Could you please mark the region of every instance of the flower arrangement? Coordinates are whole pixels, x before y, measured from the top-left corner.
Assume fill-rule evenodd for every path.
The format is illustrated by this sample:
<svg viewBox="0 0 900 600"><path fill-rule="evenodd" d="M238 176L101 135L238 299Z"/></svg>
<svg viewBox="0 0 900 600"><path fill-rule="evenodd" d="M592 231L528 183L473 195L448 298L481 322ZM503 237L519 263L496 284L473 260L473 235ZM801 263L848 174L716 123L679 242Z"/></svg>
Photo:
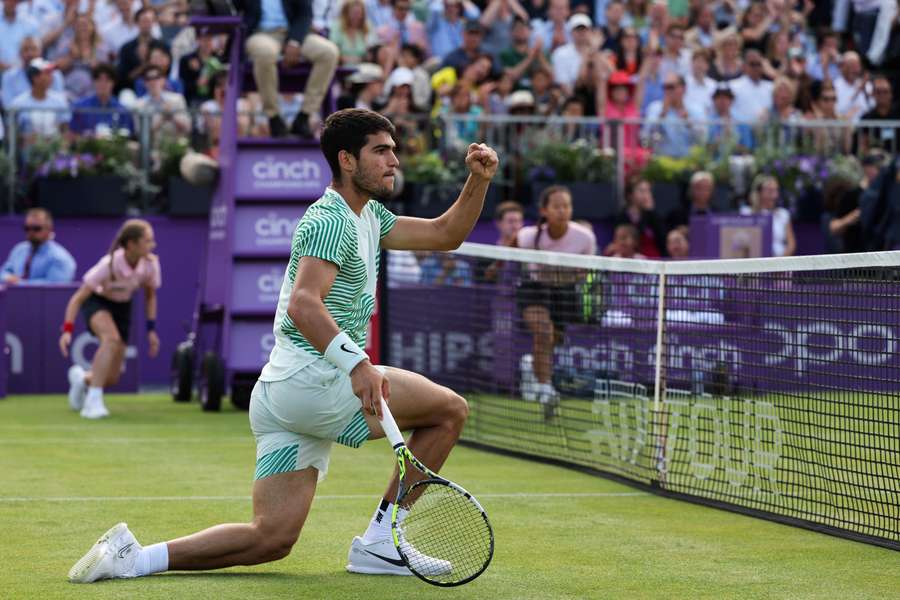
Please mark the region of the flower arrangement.
<svg viewBox="0 0 900 600"><path fill-rule="evenodd" d="M525 157L528 177L531 181L574 182L597 183L615 181L616 157L613 149L601 149L586 139L579 139L572 143L550 140L540 143Z"/></svg>
<svg viewBox="0 0 900 600"><path fill-rule="evenodd" d="M403 168L403 175L408 182L426 184L442 184L457 183L463 181L466 175L465 165L459 161L445 161L437 151L431 151L410 156Z"/></svg>

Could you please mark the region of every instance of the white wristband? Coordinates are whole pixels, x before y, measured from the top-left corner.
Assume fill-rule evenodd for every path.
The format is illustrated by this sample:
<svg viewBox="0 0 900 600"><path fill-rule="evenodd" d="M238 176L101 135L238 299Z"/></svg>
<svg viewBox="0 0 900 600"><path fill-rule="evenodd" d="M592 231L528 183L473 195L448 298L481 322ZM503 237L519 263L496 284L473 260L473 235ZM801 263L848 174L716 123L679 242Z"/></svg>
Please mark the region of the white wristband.
<svg viewBox="0 0 900 600"><path fill-rule="evenodd" d="M324 355L328 361L349 375L355 366L360 362L369 358L366 354L350 337L346 332L340 331L329 344Z"/></svg>

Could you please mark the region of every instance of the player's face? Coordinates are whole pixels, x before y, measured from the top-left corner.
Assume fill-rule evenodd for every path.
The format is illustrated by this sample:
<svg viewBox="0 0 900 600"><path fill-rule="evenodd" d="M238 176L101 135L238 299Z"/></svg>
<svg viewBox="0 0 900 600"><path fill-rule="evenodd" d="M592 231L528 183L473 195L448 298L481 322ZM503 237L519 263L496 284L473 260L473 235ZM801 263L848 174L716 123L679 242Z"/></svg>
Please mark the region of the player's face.
<svg viewBox="0 0 900 600"><path fill-rule="evenodd" d="M396 145L388 132L379 132L368 137L367 143L361 150L356 170L352 176L352 181L355 187L369 196L378 199L388 198L394 189L395 171L400 164L394 152Z"/></svg>

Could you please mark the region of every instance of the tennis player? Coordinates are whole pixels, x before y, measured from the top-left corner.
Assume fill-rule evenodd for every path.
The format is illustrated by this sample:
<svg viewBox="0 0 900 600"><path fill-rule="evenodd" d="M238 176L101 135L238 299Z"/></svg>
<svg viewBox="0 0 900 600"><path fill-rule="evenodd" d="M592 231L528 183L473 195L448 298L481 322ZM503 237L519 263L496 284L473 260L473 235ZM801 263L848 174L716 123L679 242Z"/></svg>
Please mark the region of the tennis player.
<svg viewBox="0 0 900 600"><path fill-rule="evenodd" d="M379 249L450 250L459 246L470 232L482 210L486 190L499 165L496 153L484 144L470 144L465 161L470 173L457 201L435 220L395 216L373 198L385 198L392 190L399 163L395 154L394 127L386 118L369 110L345 109L328 117L320 143L333 174L332 184L306 212L295 231L274 322L276 343L251 396L250 423L258 444L253 499L254 516L250 523L223 524L168 542L141 547L123 522L106 532L68 574L71 582L92 582L100 579L137 577L168 570L204 570L270 562L286 557L296 542L311 505L318 481L326 474L332 442L357 447L368 439L382 438L380 398L387 400L401 429L414 430L407 446L428 466L438 471L459 437L469 410L464 399L449 389L408 371L372 365L364 351L367 326L374 308ZM368 574L409 575L390 539L390 515L398 479L396 470L364 534L351 542L347 571ZM450 570L449 562L432 561L436 574Z"/></svg>
<svg viewBox="0 0 900 600"><path fill-rule="evenodd" d="M68 356L76 316L80 309L91 333L100 339L100 345L87 372L80 365L73 365L68 371L70 408L80 411L82 418L98 419L110 416L103 399L103 389L118 382L121 373L129 337L133 295L139 288L143 288L145 299L147 338L150 357L156 356L159 349L159 339L155 330L157 309L156 290L161 286L161 275L158 257L152 253L156 245L151 225L145 220L129 219L121 226L112 243L108 254L84 274L82 286L71 297L66 308L59 344L63 356Z"/></svg>

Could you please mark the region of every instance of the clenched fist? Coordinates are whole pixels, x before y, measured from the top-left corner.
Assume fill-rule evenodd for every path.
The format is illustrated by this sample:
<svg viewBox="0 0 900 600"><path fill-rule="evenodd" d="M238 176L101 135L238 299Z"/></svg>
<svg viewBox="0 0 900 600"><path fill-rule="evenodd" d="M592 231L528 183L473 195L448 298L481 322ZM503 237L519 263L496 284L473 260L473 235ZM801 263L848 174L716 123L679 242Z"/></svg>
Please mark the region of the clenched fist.
<svg viewBox="0 0 900 600"><path fill-rule="evenodd" d="M496 172L499 165L499 160L495 150L484 144L470 144L468 148L467 154L465 162L471 174L477 177L488 180L492 179Z"/></svg>

